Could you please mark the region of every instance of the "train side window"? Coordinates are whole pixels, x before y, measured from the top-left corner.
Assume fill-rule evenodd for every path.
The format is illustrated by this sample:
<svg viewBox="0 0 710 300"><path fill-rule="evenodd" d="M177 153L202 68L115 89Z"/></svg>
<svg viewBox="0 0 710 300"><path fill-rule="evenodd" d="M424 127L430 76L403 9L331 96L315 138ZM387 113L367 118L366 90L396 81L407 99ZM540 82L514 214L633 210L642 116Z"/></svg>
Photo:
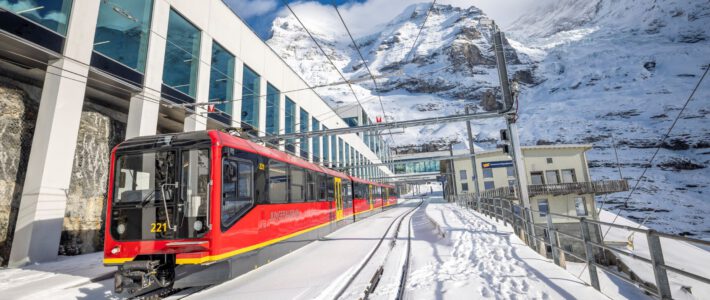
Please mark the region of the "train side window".
<svg viewBox="0 0 710 300"><path fill-rule="evenodd" d="M324 174L319 174L319 192L317 201L326 201L327 185L328 179L327 181L327 176Z"/></svg>
<svg viewBox="0 0 710 300"><path fill-rule="evenodd" d="M251 162L226 159L223 161L222 184L222 197L221 220L223 226L227 227L234 223L253 203L253 166Z"/></svg>
<svg viewBox="0 0 710 300"><path fill-rule="evenodd" d="M307 170L307 179L306 183L307 187L306 193L306 197L305 201L309 202L310 201L316 201L317 195L317 189L318 185L317 178L318 178L317 173L311 170Z"/></svg>
<svg viewBox="0 0 710 300"><path fill-rule="evenodd" d="M344 180L344 185L343 183L344 191L343 196L344 204L344 208L351 208L352 206L353 197L352 190L352 184L349 180Z"/></svg>
<svg viewBox="0 0 710 300"><path fill-rule="evenodd" d="M271 161L269 165L269 199L270 203L288 203L288 165L284 163L276 161Z"/></svg>
<svg viewBox="0 0 710 300"><path fill-rule="evenodd" d="M303 168L291 166L290 173L290 198L292 203L299 203L304 202L305 186L304 182L305 178L305 172Z"/></svg>

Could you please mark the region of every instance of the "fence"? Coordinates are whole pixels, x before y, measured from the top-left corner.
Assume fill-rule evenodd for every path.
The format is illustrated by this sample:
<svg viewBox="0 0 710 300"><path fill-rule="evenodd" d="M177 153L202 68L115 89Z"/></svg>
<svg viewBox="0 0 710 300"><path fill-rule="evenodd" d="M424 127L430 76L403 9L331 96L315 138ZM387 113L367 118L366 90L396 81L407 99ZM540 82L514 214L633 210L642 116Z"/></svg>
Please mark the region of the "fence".
<svg viewBox="0 0 710 300"><path fill-rule="evenodd" d="M667 272L672 272L691 279L710 285L710 279L684 270L677 266L672 266L665 263L663 247L661 243L661 238L679 241L704 247L710 247L710 241L700 240L617 224L610 223L579 217L546 212L542 212L518 205L508 199L500 198L478 198L471 194L452 196L453 201L462 206L473 209L485 215L498 221L503 221L505 226L510 225L518 236L530 247L541 253L546 253L548 248L555 264L565 267L565 254L585 263L589 273L589 284L596 289L601 291L597 268L628 283L641 289L646 293L661 299L673 299ZM645 257L606 245L602 240L601 236L595 238L594 226L600 229L602 225L645 235L647 240L650 257ZM600 262L600 256L594 254L599 252L626 256L650 265L653 270L655 283L650 284L636 280L627 274L614 269L606 262ZM556 224L552 222L552 216L576 219L580 229L578 235L563 232L555 229ZM583 245L583 255L560 246L560 237L576 240ZM547 218L546 224L532 222L533 213L545 214ZM542 230L544 234L535 234L536 230Z"/></svg>

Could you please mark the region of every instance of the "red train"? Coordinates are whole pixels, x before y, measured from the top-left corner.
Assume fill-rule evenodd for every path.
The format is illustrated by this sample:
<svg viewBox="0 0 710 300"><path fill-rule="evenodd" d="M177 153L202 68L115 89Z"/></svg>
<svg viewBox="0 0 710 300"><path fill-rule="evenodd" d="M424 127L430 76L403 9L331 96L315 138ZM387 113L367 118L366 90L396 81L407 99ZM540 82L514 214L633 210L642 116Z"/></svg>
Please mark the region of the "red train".
<svg viewBox="0 0 710 300"><path fill-rule="evenodd" d="M134 138L123 142L113 150L110 170L104 253L104 264L119 266L115 278L115 292L127 292L134 295L162 287L177 288L213 284L238 276L328 234L339 227L378 212L398 202L393 186L371 182L313 164L301 159L219 131L194 132Z"/></svg>

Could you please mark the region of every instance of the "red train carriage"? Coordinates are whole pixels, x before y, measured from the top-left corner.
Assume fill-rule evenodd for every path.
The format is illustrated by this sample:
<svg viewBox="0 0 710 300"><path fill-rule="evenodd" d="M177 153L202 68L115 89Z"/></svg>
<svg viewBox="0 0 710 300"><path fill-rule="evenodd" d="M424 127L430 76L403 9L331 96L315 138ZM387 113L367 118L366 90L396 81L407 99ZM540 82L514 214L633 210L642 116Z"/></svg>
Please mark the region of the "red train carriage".
<svg viewBox="0 0 710 300"><path fill-rule="evenodd" d="M176 288L212 284L240 275L321 237L341 226L397 203L393 186L370 182L312 164L299 158L217 131L205 131L135 138L127 141L114 148L110 170L104 256L104 265L118 265L115 281L116 291L136 294L163 287Z"/></svg>

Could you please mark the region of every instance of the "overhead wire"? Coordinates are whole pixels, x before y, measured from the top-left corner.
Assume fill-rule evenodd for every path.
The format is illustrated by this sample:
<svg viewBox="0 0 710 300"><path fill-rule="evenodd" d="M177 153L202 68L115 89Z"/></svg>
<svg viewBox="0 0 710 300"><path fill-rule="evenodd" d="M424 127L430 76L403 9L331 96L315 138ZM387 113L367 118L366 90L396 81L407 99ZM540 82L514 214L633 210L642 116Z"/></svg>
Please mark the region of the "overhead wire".
<svg viewBox="0 0 710 300"><path fill-rule="evenodd" d="M332 4L352 43L362 62L372 81L374 85L383 115L383 118L385 118L385 123L387 122L386 118L386 114L380 93L380 90L376 80L372 72L369 67L368 63L364 57L357 43L353 37L337 6L335 0L333 0ZM389 131L390 140L394 143L392 136L391 129Z"/></svg>

